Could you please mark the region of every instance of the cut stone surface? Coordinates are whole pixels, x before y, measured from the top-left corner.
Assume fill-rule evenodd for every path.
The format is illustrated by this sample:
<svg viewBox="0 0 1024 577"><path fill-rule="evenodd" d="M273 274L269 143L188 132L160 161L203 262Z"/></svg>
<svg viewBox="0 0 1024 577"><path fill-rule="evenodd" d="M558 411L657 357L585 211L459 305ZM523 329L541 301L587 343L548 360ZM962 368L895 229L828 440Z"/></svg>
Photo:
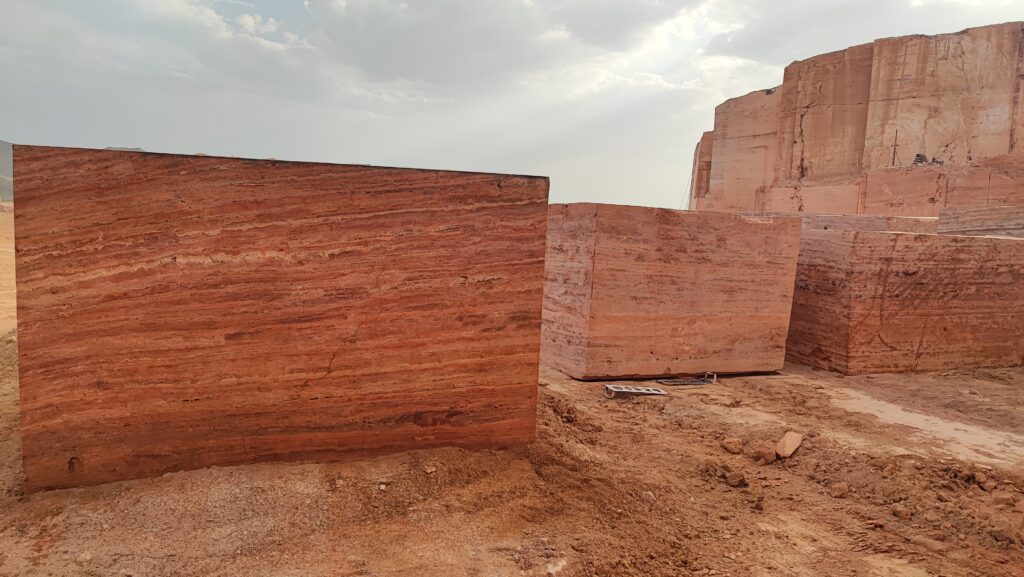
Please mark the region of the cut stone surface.
<svg viewBox="0 0 1024 577"><path fill-rule="evenodd" d="M691 176L691 189L690 196L692 200L691 210L701 210L703 199L707 196L710 186L711 170L713 155L714 131L708 131L703 134L695 150L693 172Z"/></svg>
<svg viewBox="0 0 1024 577"><path fill-rule="evenodd" d="M776 181L780 183L822 183L837 177L843 178L860 173L868 114L872 75L873 44L866 44L796 62L786 67L781 92L779 119L777 172Z"/></svg>
<svg viewBox="0 0 1024 577"><path fill-rule="evenodd" d="M803 231L786 359L848 374L944 370L975 367L1020 366L1024 361L1024 243L1014 239L858 231Z"/></svg>
<svg viewBox="0 0 1024 577"><path fill-rule="evenodd" d="M938 223L938 232L942 234L977 236L1003 236L1024 238L1024 207L995 207L993 208L963 209L945 209L941 212Z"/></svg>
<svg viewBox="0 0 1024 577"><path fill-rule="evenodd" d="M21 418L26 490L79 486L209 466L269 460L330 460L349 455L431 446L502 447L534 439L548 182L544 178L115 151L16 146L14 162Z"/></svg>
<svg viewBox="0 0 1024 577"><path fill-rule="evenodd" d="M969 29L956 33L931 36L918 35L881 39L874 42L871 85L863 163L867 170L912 166L916 155L923 155L928 163L937 162L943 167L966 165L973 161L1004 155L1020 147L1013 141L1020 137L1021 116L1017 100L1024 86L1017 83L1021 65L1022 24L1018 22Z"/></svg>
<svg viewBox="0 0 1024 577"><path fill-rule="evenodd" d="M738 215L596 204L569 204L550 207L545 287L543 358L546 364L578 379L682 375L706 372L739 373L777 370L782 368L799 240L799 220L788 218L745 218Z"/></svg>
<svg viewBox="0 0 1024 577"><path fill-rule="evenodd" d="M755 206L761 211L777 211L809 213L857 214L861 196L862 187L860 182L849 184L827 185L808 185L776 186L758 191L755 195Z"/></svg>
<svg viewBox="0 0 1024 577"><path fill-rule="evenodd" d="M802 220L802 230L837 230L870 231L909 232L933 234L937 233L939 219L934 217L899 217L868 215L847 215L799 213L787 212L759 212L753 211L739 213L744 216L757 217L797 217Z"/></svg>
<svg viewBox="0 0 1024 577"><path fill-rule="evenodd" d="M944 207L1024 206L1024 82L1019 81L1024 67L1024 23L1014 22L931 36L914 35L885 39L792 63L785 70L782 86L731 99L716 108L710 185L700 200L701 187L693 188L690 207L697 210L733 211L772 210L903 216L935 216Z"/></svg>
<svg viewBox="0 0 1024 577"><path fill-rule="evenodd" d="M716 108L713 138L713 149L708 192L701 204L701 210L717 211L752 210L757 209L754 193L772 181L776 159L779 101L779 92L774 89L756 91L740 97L728 100Z"/></svg>

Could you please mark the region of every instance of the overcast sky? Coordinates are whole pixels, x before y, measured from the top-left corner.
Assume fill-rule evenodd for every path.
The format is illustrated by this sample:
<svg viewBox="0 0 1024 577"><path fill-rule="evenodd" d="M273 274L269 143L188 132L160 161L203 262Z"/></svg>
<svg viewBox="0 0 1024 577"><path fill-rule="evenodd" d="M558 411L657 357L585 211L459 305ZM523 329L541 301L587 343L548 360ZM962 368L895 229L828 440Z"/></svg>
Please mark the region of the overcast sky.
<svg viewBox="0 0 1024 577"><path fill-rule="evenodd" d="M592 201L679 207L687 193L693 148L701 132L713 126L713 107L723 99L781 83L783 67L791 61L896 34L953 32L971 26L1024 19L1023 0L135 0L0 0L0 138L20 143L97 147L137 147L157 151L550 175L552 202Z"/></svg>

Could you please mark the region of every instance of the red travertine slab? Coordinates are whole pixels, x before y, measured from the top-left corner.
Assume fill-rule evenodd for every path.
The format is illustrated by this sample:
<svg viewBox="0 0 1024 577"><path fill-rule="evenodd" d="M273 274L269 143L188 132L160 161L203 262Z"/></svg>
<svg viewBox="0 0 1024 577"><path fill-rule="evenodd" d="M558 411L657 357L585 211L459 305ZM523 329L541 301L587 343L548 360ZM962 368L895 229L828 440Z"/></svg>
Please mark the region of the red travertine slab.
<svg viewBox="0 0 1024 577"><path fill-rule="evenodd" d="M1024 363L1024 243L1014 239L855 231L803 231L786 359L848 374L945 370L957 368L996 366L1018 366Z"/></svg>
<svg viewBox="0 0 1024 577"><path fill-rule="evenodd" d="M755 210L754 195L763 188L770 186L775 170L779 106L779 93L774 89L751 92L744 96L728 100L716 108L712 160L708 193L701 206L703 210L720 211Z"/></svg>
<svg viewBox="0 0 1024 577"><path fill-rule="evenodd" d="M693 166L691 178L690 202L688 208L692 210L700 210L709 191L711 172L714 136L713 131L708 131L703 133L702 137L698 143L694 153Z"/></svg>
<svg viewBox="0 0 1024 577"><path fill-rule="evenodd" d="M977 236L1002 236L1024 238L1024 207L993 207L989 208L963 209L943 209L938 220L938 230L939 234Z"/></svg>
<svg viewBox="0 0 1024 577"><path fill-rule="evenodd" d="M731 214L595 204L551 205L546 270L542 362L579 379L663 376L713 372L738 373L776 370L782 368L799 241L799 220L787 218L747 218Z"/></svg>
<svg viewBox="0 0 1024 577"><path fill-rule="evenodd" d="M26 490L79 486L199 467L268 460L323 460L351 454L441 445L496 447L529 442L534 436L548 180L534 177L92 150L15 146L15 218L22 439Z"/></svg>
<svg viewBox="0 0 1024 577"><path fill-rule="evenodd" d="M742 212L741 215L751 217L794 217L801 218L803 230L883 231L894 232L908 232L934 234L938 232L938 218L932 217L899 217L868 215L822 214L785 212Z"/></svg>

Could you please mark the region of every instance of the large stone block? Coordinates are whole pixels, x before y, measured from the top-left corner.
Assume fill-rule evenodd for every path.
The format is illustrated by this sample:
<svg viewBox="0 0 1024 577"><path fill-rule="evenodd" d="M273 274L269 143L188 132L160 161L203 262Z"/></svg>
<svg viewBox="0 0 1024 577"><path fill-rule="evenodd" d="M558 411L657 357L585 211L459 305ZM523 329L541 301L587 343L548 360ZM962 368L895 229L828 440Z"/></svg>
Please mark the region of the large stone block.
<svg viewBox="0 0 1024 577"><path fill-rule="evenodd" d="M944 209L940 214L938 222L938 232L942 234L976 236L1004 236L1024 238L1024 207L992 207L990 208L962 209Z"/></svg>
<svg viewBox="0 0 1024 577"><path fill-rule="evenodd" d="M713 372L738 373L778 370L784 362L784 344L788 326L800 230L797 218L746 218L732 214L593 204L551 205L545 285L543 362L578 379L645 377Z"/></svg>
<svg viewBox="0 0 1024 577"><path fill-rule="evenodd" d="M15 146L18 319L22 436L26 490L84 485L199 467L267 460L327 460L353 454L442 445L495 447L529 442L534 436L548 182L542 178L453 172L91 150Z"/></svg>
<svg viewBox="0 0 1024 577"><path fill-rule="evenodd" d="M787 356L789 360L850 374L944 370L969 367L1014 366L1024 364L1024 243L1014 239L949 236L885 232L804 230L802 238Z"/></svg>

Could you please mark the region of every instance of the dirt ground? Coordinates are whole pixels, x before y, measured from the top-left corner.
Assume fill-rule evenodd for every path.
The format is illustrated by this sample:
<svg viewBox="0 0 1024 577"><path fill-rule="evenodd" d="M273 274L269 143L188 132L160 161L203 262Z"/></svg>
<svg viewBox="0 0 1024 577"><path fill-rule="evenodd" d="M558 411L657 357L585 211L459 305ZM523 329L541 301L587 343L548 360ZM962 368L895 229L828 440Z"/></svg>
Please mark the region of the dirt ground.
<svg viewBox="0 0 1024 577"><path fill-rule="evenodd" d="M914 577L1024 575L1024 369L931 374L846 377L793 365L777 375L725 379L709 386L672 389L670 397L605 400L600 383L579 383L553 371L543 370L536 444L512 451L428 450L333 464L266 464L174 473L158 478L22 496L17 420L16 343L12 332L0 340L0 575L96 576L231 575L292 576L714 575ZM789 429L806 437L792 458L768 463L759 458Z"/></svg>

